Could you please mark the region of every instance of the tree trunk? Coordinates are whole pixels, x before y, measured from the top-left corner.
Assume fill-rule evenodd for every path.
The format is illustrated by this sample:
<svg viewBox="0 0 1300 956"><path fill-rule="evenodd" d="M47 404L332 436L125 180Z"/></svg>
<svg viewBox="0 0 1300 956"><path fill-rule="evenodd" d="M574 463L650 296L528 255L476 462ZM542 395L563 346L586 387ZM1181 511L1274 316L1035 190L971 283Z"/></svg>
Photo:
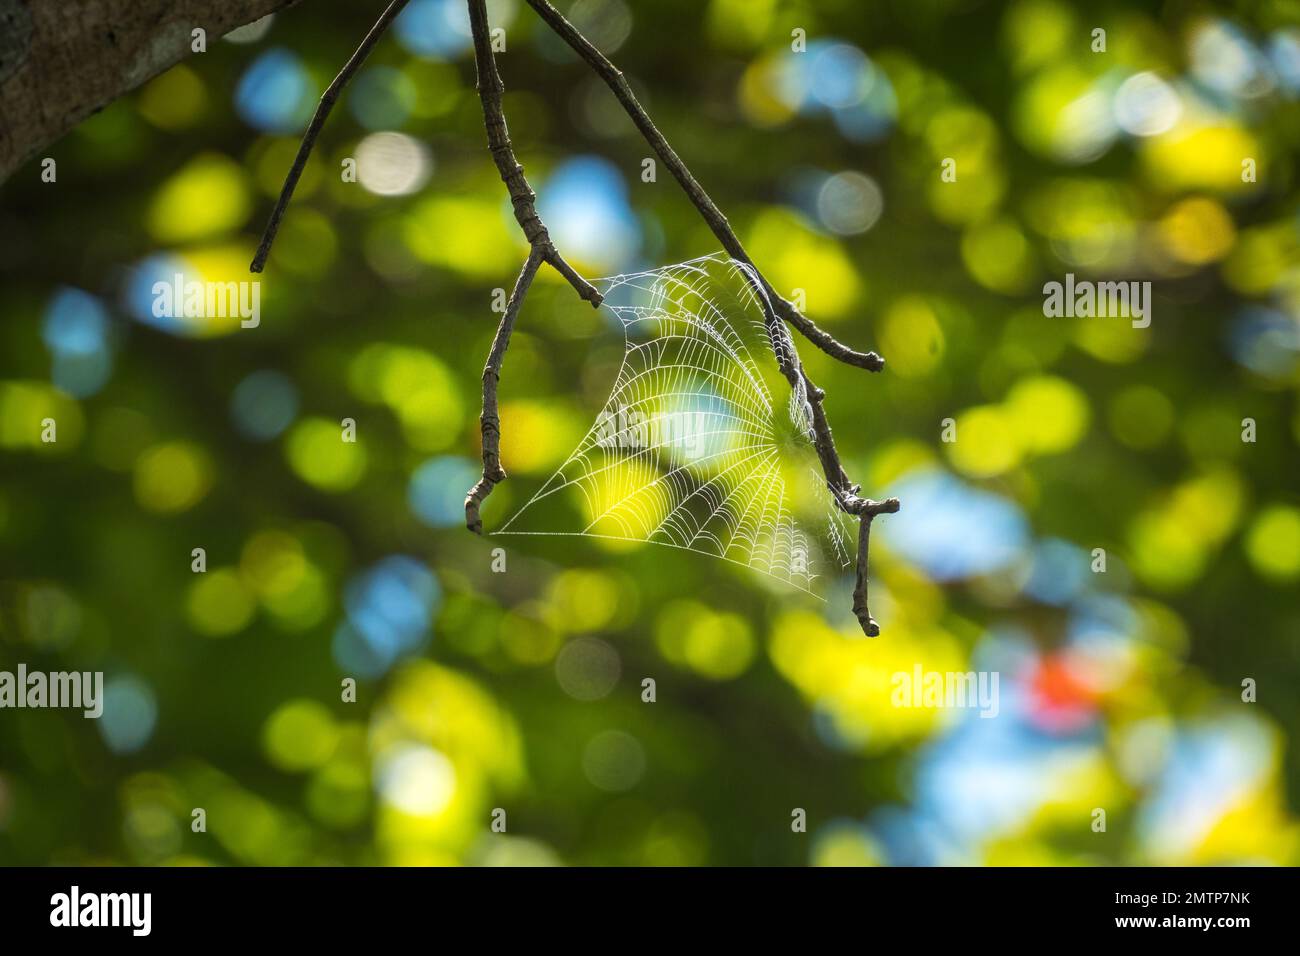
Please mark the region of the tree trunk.
<svg viewBox="0 0 1300 956"><path fill-rule="evenodd" d="M91 114L175 64L192 52L193 30L203 28L208 44L234 29L294 3L298 0L0 0L0 183L29 159Z"/></svg>

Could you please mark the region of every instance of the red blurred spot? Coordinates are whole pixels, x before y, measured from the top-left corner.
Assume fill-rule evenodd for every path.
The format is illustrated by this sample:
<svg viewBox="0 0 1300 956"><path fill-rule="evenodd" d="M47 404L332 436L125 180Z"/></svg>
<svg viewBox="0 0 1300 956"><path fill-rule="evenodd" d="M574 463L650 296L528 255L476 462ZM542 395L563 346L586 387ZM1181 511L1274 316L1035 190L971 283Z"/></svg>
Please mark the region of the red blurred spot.
<svg viewBox="0 0 1300 956"><path fill-rule="evenodd" d="M1067 732L1075 730L1088 723L1096 714L1098 696L1078 667L1065 656L1056 653L1041 658L1035 666L1028 682L1031 704L1031 719L1043 729L1055 732Z"/></svg>

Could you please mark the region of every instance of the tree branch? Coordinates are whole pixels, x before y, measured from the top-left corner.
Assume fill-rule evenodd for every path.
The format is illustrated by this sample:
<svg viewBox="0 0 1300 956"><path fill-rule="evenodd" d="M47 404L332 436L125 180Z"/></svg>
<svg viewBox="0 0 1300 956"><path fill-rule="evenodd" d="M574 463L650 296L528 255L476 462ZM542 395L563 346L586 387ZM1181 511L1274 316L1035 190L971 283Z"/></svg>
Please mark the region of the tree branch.
<svg viewBox="0 0 1300 956"><path fill-rule="evenodd" d="M599 291L577 273L557 251L535 206L536 197L513 150L502 104L504 87L496 67L485 0L466 0L474 45L477 85L490 152L510 196L515 217L530 245L530 253L513 291L497 333L483 375L483 405L480 419L483 450L484 475L468 493L465 502L467 528L476 533L482 533L480 506L496 484L507 478L499 457L500 424L497 409L497 382L514 323L533 278L542 262L548 263L567 280L581 298L597 308L603 300Z"/></svg>
<svg viewBox="0 0 1300 956"><path fill-rule="evenodd" d="M542 249L533 245L519 275L496 333L482 376L482 408L480 419L482 446L483 475L465 497L466 526L475 533L481 533L480 505L491 492L494 486L507 477L500 461L500 424L497 395L501 368L519 310L535 275L543 260Z"/></svg>
<svg viewBox="0 0 1300 956"><path fill-rule="evenodd" d="M477 533L483 528L478 508L496 484L506 477L499 455L500 422L497 407L497 383L513 327L528 290L542 262L552 265L570 284L581 298L598 308L603 296L560 255L535 207L536 198L513 151L502 105L503 85L495 65L485 0L466 0L474 44L477 82L490 152L511 198L514 214L531 248L514 288L483 373L483 405L480 419L483 450L483 478L468 492L465 503L467 526ZM338 96L409 0L392 0L323 95L298 149L249 270L262 272L283 216L320 133Z"/></svg>
<svg viewBox="0 0 1300 956"><path fill-rule="evenodd" d="M777 317L794 327L818 348L839 361L872 371L882 370L885 361L875 352L859 353L837 341L778 294L751 259L730 224L641 106L622 72L546 0L526 0L536 13L608 86L647 142L673 175L727 253L746 267L746 274L760 295L779 368L795 390L803 389L809 401L815 445L828 487L840 508L860 518L860 538L854 608L865 633L875 637L880 631L866 610L869 525L876 514L899 511L898 499L875 502L858 496L859 486L852 483L843 469L823 407L824 391L815 385L803 369L797 351Z"/></svg>
<svg viewBox="0 0 1300 956"><path fill-rule="evenodd" d="M875 352L859 353L840 343L797 310L790 302L779 295L753 263L728 221L655 125L637 99L622 72L589 41L547 0L528 0L529 4L538 14L593 70L610 88L642 135L671 172L728 254L753 269L778 314L829 355L848 364L874 371L883 369L883 359Z"/></svg>
<svg viewBox="0 0 1300 956"><path fill-rule="evenodd" d="M478 86L491 153L510 194L516 218L531 246L540 249L542 259L558 271L574 288L580 297L597 307L601 301L600 293L559 255L535 209L535 195L523 174L523 167L516 160L509 137L501 102L503 86L495 66L484 0L469 0L468 7L474 39ZM250 271L256 273L263 271L281 221L321 131L343 89L364 62L375 45L410 0L392 0L350 58L323 94L305 133L250 266Z"/></svg>
<svg viewBox="0 0 1300 956"><path fill-rule="evenodd" d="M323 94L307 129L250 266L250 271L254 273L262 272L282 218L321 130L343 88L359 68L392 22L410 0L392 0L356 50Z"/></svg>
<svg viewBox="0 0 1300 956"><path fill-rule="evenodd" d="M869 540L872 521L880 513L895 513L901 508L898 498L889 498L879 502L861 498L860 512L859 543L857 556L856 579L853 595L853 610L866 636L875 638L880 632L878 623L872 618L868 609L869 555Z"/></svg>
<svg viewBox="0 0 1300 956"><path fill-rule="evenodd" d="M503 84L496 68L485 4L485 0L467 0L472 35L474 40L477 81L489 146L493 159L510 195L515 217L531 246L540 251L542 259L558 271L573 287L580 297L597 307L603 301L600 293L574 270L560 255L550 239L549 234L535 207L536 196L524 175L523 167L516 159L510 139L502 105Z"/></svg>

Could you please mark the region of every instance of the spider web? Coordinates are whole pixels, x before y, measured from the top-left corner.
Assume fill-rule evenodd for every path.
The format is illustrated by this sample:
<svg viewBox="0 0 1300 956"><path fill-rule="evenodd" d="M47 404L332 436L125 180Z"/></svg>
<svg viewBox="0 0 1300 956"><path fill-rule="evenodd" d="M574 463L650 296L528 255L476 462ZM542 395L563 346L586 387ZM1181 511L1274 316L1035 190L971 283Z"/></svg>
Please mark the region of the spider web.
<svg viewBox="0 0 1300 956"><path fill-rule="evenodd" d="M496 534L578 535L646 542L704 553L749 567L812 593L817 579L848 566L850 534L826 486L812 439L811 411L802 386L793 390L779 372L776 356L791 348L784 326L773 339L764 322L764 307L749 267L718 254L646 272L612 277L598 282L607 307L621 323L625 338L624 355L609 396L591 429L561 466Z"/></svg>

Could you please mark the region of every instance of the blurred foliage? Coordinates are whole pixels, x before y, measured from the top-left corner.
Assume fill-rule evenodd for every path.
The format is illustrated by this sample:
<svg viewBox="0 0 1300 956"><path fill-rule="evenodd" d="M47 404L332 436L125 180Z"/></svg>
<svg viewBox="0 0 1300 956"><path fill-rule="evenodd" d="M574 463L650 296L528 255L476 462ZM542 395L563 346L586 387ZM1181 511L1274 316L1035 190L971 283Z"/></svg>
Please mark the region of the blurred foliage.
<svg viewBox="0 0 1300 956"><path fill-rule="evenodd" d="M904 510L877 523L871 595L883 636L864 640L849 612L849 580L832 581L826 604L700 554L577 539L471 537L460 504L476 473L479 376L494 331L493 290L510 286L526 251L486 150L460 2L416 0L344 95L299 186L260 286L261 326L151 314L155 280L240 281L314 102L382 6L311 1L188 59L50 146L58 181L43 184L36 160L0 193L0 669L104 670L108 706L98 722L71 711L0 710L0 861L8 863L479 864L1296 863L1300 684L1300 206L1300 6L1293 0L1224 4L807 0L582 0L560 5L612 56L774 284L844 342L884 353L888 368L874 377L802 347L850 473L874 497L898 493ZM642 181L647 148L609 94L518 2L493 2L511 131L559 248L589 276L653 267L716 252L716 243L666 172ZM505 482L484 509L495 528L563 461L604 400L623 346L617 327L544 268L523 313L502 377ZM1153 322L1044 317L1040 289L1065 275L1153 282ZM915 669L1000 673L1000 715L891 705L892 677ZM492 549L505 541L508 571L492 573ZM57 443L39 441L45 417L58 420ZM356 420L357 443L338 441L343 418ZM808 833L791 832L792 809L807 810ZM356 703L340 700L343 678L358 679ZM507 833L490 832L494 807L507 811ZM194 807L206 809L208 832L191 832Z"/></svg>

